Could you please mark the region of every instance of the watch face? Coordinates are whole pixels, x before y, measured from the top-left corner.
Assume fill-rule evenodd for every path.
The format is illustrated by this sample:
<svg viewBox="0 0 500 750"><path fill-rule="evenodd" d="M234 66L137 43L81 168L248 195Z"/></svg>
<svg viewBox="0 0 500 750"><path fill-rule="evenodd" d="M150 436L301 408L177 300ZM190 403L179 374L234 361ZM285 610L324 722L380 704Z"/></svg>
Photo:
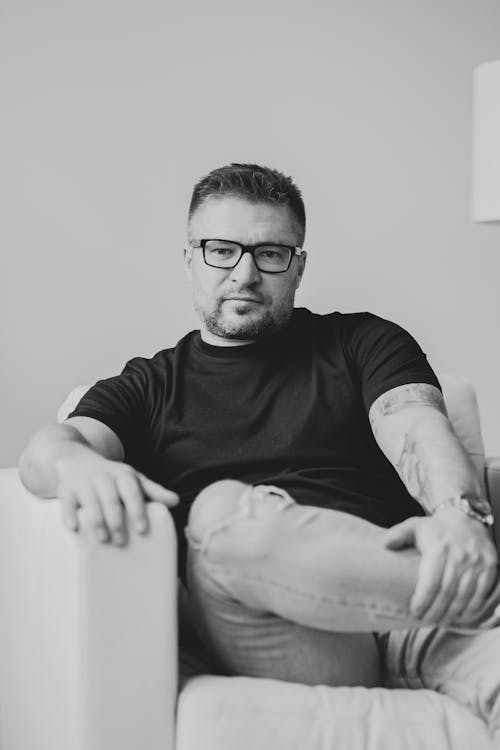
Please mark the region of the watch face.
<svg viewBox="0 0 500 750"><path fill-rule="evenodd" d="M463 498L463 506L468 508L467 512L470 517L474 518L489 526L493 525L494 519L490 505L486 501L479 499L470 500Z"/></svg>
<svg viewBox="0 0 500 750"><path fill-rule="evenodd" d="M475 499L471 500L469 499L464 500L468 505L470 509L481 515L490 515L492 511L490 506L487 501L480 499Z"/></svg>

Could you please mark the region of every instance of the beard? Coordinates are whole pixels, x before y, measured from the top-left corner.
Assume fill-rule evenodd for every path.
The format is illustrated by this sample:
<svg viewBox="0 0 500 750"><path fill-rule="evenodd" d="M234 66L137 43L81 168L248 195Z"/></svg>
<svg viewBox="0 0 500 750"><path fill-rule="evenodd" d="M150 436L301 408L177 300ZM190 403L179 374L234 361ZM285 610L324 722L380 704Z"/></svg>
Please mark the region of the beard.
<svg viewBox="0 0 500 750"><path fill-rule="evenodd" d="M247 314L246 305L236 306L233 315L228 315L223 309L224 301L220 300L213 309L208 310L196 305L196 310L209 332L220 337L236 340L253 340L268 336L286 327L291 317L293 309L293 299L291 307L288 305L281 307L272 314L270 310L266 310L263 314L257 315Z"/></svg>

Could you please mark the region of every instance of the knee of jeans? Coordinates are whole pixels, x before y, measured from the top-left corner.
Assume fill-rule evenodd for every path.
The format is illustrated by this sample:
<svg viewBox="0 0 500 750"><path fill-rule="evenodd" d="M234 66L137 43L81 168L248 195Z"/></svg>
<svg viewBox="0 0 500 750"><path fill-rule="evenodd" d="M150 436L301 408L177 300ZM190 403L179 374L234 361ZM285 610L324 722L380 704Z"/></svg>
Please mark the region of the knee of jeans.
<svg viewBox="0 0 500 750"><path fill-rule="evenodd" d="M195 499L191 508L185 533L191 547L206 552L210 543L210 549L215 555L220 554L236 559L265 557L272 533L274 512L294 502L268 490L276 488L256 488L236 480L222 480L208 486ZM267 513L258 508L264 498ZM245 524L246 519L251 521Z"/></svg>
<svg viewBox="0 0 500 750"><path fill-rule="evenodd" d="M240 498L248 487L244 482L228 479L215 482L202 490L196 497L190 509L188 524L190 534L199 539L203 537L207 529L224 522L232 516L238 508Z"/></svg>
<svg viewBox="0 0 500 750"><path fill-rule="evenodd" d="M210 536L218 530L230 526L234 517L244 513L240 504L241 499L248 490L249 486L242 482L228 479L218 481L204 488L197 496L191 506L186 531L186 535L192 546L196 548L204 546Z"/></svg>

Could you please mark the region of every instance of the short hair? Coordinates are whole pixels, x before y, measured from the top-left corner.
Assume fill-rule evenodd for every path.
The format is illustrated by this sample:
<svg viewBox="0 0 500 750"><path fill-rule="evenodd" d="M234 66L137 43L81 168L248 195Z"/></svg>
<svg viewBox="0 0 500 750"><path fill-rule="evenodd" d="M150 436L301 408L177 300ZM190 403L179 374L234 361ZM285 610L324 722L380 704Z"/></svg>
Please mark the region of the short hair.
<svg viewBox="0 0 500 750"><path fill-rule="evenodd" d="M296 222L300 236L299 245L304 243L306 224L305 208L301 192L290 177L274 169L256 164L248 164L232 163L213 170L198 181L194 188L188 212L188 222L198 207L209 197L220 197L224 195L240 197L254 203L261 202L288 206Z"/></svg>

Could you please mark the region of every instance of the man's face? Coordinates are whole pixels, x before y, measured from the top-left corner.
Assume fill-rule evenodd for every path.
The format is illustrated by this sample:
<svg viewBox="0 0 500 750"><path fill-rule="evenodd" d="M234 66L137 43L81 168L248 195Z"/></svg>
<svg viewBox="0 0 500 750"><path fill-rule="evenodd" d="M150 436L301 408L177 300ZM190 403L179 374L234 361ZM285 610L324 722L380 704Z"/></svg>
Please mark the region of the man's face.
<svg viewBox="0 0 500 750"><path fill-rule="evenodd" d="M192 283L194 306L200 318L202 332L207 331L218 338L248 341L281 329L287 324L293 309L295 293L298 287L304 270L305 254L293 257L289 268L285 273L272 274L259 271L250 253L244 253L234 269L218 269L205 264L201 248L188 248L185 253L186 266ZM191 218L188 229L189 240L212 239L232 240L247 245L270 242L293 246L299 245L299 234L292 215L286 206L263 203L254 204L241 198L229 196L209 197L200 205Z"/></svg>

